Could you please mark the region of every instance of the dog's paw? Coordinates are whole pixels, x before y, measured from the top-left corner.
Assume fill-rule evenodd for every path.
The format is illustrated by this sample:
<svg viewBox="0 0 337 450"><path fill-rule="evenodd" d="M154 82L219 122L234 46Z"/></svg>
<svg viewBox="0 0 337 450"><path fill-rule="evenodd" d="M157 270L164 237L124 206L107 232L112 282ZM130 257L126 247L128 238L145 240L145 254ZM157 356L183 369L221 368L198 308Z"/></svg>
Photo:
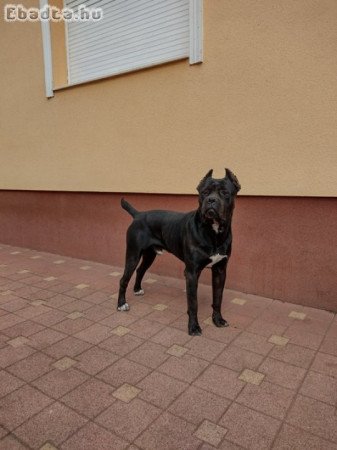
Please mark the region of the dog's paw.
<svg viewBox="0 0 337 450"><path fill-rule="evenodd" d="M189 335L194 336L201 336L202 332L202 330L199 324L194 324L190 326L189 325L188 331Z"/></svg>
<svg viewBox="0 0 337 450"><path fill-rule="evenodd" d="M142 296L144 295L144 291L145 290L141 289L137 291L134 291L134 295L137 296Z"/></svg>
<svg viewBox="0 0 337 450"><path fill-rule="evenodd" d="M129 307L128 303L124 303L123 305L119 306L117 306L117 311L129 311L130 309L130 305Z"/></svg>
<svg viewBox="0 0 337 450"><path fill-rule="evenodd" d="M216 327L228 327L229 325L229 324L226 320L221 317L221 315L213 315L212 318L213 322Z"/></svg>

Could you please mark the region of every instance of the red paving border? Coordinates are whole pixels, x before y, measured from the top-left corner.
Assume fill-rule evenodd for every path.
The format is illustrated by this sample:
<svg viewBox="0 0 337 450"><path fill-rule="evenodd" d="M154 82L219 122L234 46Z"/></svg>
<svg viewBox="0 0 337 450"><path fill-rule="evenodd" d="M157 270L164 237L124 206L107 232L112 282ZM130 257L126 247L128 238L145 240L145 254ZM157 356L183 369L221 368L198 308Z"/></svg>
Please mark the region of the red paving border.
<svg viewBox="0 0 337 450"><path fill-rule="evenodd" d="M116 311L116 295L121 269L105 265L0 244L0 449L101 449L241 449L337 449L337 319L334 313L226 290L223 308L224 315L230 322L230 328L218 329L210 322L210 287L201 285L199 289L199 317L203 330L203 337L188 337L185 293L182 281L148 274L144 284L147 294L143 297L128 296L132 311L123 314Z"/></svg>

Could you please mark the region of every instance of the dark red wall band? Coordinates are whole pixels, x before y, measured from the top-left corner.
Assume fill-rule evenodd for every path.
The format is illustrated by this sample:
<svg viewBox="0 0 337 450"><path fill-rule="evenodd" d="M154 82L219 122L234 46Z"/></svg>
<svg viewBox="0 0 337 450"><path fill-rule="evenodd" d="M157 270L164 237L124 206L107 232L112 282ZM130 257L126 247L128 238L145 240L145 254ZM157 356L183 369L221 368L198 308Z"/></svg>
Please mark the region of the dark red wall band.
<svg viewBox="0 0 337 450"><path fill-rule="evenodd" d="M237 199L233 228L234 236L233 253L229 265L227 287L246 292L337 312L337 260L336 256L337 240L337 199L323 198L242 197ZM131 218L119 205L122 194L15 191L0 191L0 242L7 244L31 248L120 266L124 265L125 233ZM168 209L186 211L197 208L197 197L184 195L126 194L126 198L138 209ZM159 257L151 268L152 272L177 277L183 277L183 264L169 254ZM203 277L204 282L211 282L207 272Z"/></svg>

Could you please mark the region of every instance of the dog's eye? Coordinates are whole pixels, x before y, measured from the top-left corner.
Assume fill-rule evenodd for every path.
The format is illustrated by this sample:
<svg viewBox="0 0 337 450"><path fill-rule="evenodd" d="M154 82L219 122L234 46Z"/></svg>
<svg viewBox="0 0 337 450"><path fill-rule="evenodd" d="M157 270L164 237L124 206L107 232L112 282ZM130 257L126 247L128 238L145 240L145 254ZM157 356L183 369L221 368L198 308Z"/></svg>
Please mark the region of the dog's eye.
<svg viewBox="0 0 337 450"><path fill-rule="evenodd" d="M223 190L220 190L220 194L226 198L227 199L231 198L230 197L230 196L227 191Z"/></svg>
<svg viewBox="0 0 337 450"><path fill-rule="evenodd" d="M224 197L226 201L230 202L231 200L231 195L227 193Z"/></svg>
<svg viewBox="0 0 337 450"><path fill-rule="evenodd" d="M209 195L210 191L208 190L206 190L202 192L202 195L205 196Z"/></svg>

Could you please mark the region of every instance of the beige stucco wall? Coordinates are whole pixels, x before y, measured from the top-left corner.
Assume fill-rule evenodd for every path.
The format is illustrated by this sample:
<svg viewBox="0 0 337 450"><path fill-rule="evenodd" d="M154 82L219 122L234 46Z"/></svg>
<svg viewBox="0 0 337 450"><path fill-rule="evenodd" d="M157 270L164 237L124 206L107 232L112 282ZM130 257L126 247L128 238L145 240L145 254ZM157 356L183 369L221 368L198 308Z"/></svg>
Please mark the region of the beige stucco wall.
<svg viewBox="0 0 337 450"><path fill-rule="evenodd" d="M0 111L0 189L64 190L135 192L194 193L197 182L208 169L214 167L216 176L222 176L224 166L232 168L237 174L243 186L242 193L248 195L336 196L337 134L337 0L204 0L204 64L193 66L183 61L56 92L55 97L49 100L45 98L40 24L0 24Z"/></svg>

